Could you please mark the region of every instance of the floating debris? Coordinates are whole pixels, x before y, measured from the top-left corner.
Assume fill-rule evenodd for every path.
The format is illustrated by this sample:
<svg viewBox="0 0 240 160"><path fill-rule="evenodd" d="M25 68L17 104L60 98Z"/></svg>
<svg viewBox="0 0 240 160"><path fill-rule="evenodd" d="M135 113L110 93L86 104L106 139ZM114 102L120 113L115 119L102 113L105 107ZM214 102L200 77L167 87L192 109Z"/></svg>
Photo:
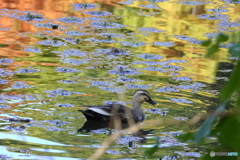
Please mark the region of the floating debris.
<svg viewBox="0 0 240 160"><path fill-rule="evenodd" d="M30 121L30 119L21 119L9 118L9 121L12 122L22 122L29 123Z"/></svg>

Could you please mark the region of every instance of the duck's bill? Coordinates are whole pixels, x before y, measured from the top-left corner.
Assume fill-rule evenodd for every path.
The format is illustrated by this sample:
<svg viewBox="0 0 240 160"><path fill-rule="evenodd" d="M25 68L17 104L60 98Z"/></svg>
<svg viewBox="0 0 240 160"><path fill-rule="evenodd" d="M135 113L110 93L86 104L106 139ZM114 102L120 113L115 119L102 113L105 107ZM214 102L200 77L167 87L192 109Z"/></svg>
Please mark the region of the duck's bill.
<svg viewBox="0 0 240 160"><path fill-rule="evenodd" d="M157 103L150 98L149 99L147 102L153 105L159 105Z"/></svg>

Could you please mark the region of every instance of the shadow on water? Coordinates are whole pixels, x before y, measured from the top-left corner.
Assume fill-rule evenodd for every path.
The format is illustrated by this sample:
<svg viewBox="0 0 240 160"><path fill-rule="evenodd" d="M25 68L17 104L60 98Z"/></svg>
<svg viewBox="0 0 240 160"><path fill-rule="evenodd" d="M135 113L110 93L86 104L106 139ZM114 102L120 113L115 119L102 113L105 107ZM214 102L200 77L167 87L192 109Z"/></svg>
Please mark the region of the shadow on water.
<svg viewBox="0 0 240 160"><path fill-rule="evenodd" d="M98 134L102 132L102 133L106 133L107 132L103 130L109 130L117 128L113 125L109 126L109 122L90 121L86 121L83 126L79 129L78 128L78 132L83 134L90 133L98 133ZM148 134L152 134L154 130L155 129L145 130L140 129L132 135L135 137L140 137L139 142L144 143L146 143L146 138ZM121 131L122 130L127 128L130 126L126 123L122 123ZM111 131L108 133L111 134Z"/></svg>
<svg viewBox="0 0 240 160"><path fill-rule="evenodd" d="M108 122L103 122L99 121L101 122L95 121L86 121L83 126L79 129L78 128L78 132L83 133L87 133L93 131L91 130L96 130L104 128L108 128L109 127Z"/></svg>

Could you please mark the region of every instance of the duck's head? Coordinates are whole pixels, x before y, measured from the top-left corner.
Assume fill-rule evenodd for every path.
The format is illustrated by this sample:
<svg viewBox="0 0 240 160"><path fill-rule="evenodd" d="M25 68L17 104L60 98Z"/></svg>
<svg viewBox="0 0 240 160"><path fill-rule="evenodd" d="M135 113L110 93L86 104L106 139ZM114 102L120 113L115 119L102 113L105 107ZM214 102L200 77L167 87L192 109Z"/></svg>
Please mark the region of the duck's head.
<svg viewBox="0 0 240 160"><path fill-rule="evenodd" d="M140 103L140 104L144 102L147 102L153 105L154 105L158 104L152 100L149 93L145 90L136 90L133 95L133 100L132 98L133 103Z"/></svg>

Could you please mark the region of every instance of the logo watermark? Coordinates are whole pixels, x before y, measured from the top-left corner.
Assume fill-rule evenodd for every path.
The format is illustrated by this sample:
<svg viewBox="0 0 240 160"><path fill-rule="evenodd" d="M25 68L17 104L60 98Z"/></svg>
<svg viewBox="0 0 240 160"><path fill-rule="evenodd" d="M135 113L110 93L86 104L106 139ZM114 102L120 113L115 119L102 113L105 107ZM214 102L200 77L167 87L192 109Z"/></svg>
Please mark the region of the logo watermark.
<svg viewBox="0 0 240 160"><path fill-rule="evenodd" d="M217 152L211 151L210 154L211 157L218 156L238 156L238 152Z"/></svg>

